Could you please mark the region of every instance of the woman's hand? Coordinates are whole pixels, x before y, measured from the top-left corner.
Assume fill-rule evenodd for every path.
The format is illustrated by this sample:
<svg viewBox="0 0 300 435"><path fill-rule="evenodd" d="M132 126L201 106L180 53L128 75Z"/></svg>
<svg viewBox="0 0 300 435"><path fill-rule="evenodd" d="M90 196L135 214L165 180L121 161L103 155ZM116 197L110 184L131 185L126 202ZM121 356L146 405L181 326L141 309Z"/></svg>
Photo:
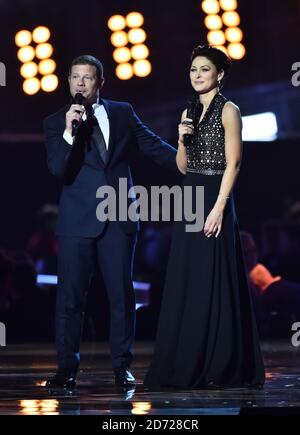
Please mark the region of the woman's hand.
<svg viewBox="0 0 300 435"><path fill-rule="evenodd" d="M194 131L193 123L192 119L186 118L182 120L182 121L178 126L178 132L179 136L178 141L179 144L184 145L184 137L186 134L191 135L195 132Z"/></svg>
<svg viewBox="0 0 300 435"><path fill-rule="evenodd" d="M215 238L216 236L217 238L220 233L222 227L223 213L223 208L219 208L218 206L215 206L211 211L207 217L204 227L204 233L208 238L215 233Z"/></svg>

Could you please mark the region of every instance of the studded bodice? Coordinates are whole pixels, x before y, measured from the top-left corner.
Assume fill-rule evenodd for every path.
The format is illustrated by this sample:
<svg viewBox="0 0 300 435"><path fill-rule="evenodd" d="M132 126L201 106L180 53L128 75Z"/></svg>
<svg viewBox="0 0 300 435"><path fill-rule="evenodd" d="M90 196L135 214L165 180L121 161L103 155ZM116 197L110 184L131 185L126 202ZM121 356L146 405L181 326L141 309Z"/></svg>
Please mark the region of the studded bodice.
<svg viewBox="0 0 300 435"><path fill-rule="evenodd" d="M187 155L187 172L194 172L208 175L221 174L223 173L226 167L225 150L225 135L224 128L222 124L222 110L225 104L228 100L220 93L217 93L213 98L202 120L195 127L195 131L186 147Z"/></svg>

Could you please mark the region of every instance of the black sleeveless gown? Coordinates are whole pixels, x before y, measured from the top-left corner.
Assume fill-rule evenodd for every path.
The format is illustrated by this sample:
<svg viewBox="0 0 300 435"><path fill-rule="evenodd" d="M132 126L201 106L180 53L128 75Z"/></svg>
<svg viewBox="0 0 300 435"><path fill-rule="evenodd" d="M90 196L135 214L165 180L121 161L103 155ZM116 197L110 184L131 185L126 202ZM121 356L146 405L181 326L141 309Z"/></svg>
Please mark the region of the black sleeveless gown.
<svg viewBox="0 0 300 435"><path fill-rule="evenodd" d="M262 387L265 377L257 330L243 261L239 231L232 193L224 211L222 228L218 237L207 238L203 231L194 233L185 231L186 221L175 222L174 227L165 286L153 359L145 378L144 385L150 389L159 390L164 387L191 389L229 387ZM227 99L219 92L214 98L193 136L190 144L187 148L187 172L182 186L191 186L195 190L196 186L204 186L204 221L212 208L217 197L226 163L224 152L225 148L224 131L222 124L222 110Z"/></svg>

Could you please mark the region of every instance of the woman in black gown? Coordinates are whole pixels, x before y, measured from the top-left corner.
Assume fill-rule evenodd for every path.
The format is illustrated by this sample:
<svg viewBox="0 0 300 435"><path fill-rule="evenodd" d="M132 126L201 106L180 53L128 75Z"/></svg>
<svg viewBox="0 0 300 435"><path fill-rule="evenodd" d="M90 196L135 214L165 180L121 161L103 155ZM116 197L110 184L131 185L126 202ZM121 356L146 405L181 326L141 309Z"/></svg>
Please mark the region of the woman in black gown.
<svg viewBox="0 0 300 435"><path fill-rule="evenodd" d="M240 168L242 152L241 127L241 117L238 107L228 100L220 93L219 88L229 69L230 61L222 51L210 46L199 46L193 50L190 78L195 94L187 110L183 112L179 132L177 163L181 172L185 174L183 186L192 186L194 207L196 186L204 186L204 229L199 232L186 232L186 221L175 222L165 286L153 359L144 381L145 387L158 390L163 387L191 389L228 387L261 387L264 382L264 369L256 326L243 262L239 232L232 191ZM187 115L193 124L187 125Z"/></svg>

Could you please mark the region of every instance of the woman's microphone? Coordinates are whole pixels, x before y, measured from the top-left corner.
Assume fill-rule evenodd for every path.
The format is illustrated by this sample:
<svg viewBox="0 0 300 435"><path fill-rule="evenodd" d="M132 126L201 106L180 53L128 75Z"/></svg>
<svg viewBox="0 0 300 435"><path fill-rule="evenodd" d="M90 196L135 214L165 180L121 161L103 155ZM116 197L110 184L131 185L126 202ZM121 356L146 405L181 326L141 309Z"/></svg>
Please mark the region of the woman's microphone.
<svg viewBox="0 0 300 435"><path fill-rule="evenodd" d="M187 110L187 116L182 122L182 124L192 127L194 126L194 122L192 116L192 111L190 107L188 107ZM184 146L188 146L190 144L192 135L190 134L185 134L184 137Z"/></svg>

